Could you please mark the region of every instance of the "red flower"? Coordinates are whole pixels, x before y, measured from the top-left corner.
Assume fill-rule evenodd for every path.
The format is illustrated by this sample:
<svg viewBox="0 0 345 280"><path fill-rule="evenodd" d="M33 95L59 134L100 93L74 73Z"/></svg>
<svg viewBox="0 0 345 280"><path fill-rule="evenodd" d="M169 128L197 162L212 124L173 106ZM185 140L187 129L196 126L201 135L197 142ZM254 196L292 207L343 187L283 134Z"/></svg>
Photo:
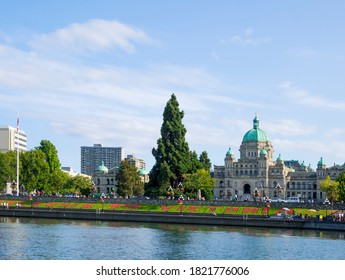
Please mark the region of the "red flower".
<svg viewBox="0 0 345 280"><path fill-rule="evenodd" d="M162 210L166 211L170 211L169 210L174 208L176 206L171 205L169 206L161 205Z"/></svg>
<svg viewBox="0 0 345 280"><path fill-rule="evenodd" d="M92 207L92 204L84 204L83 203L82 208L88 208Z"/></svg>
<svg viewBox="0 0 345 280"><path fill-rule="evenodd" d="M110 204L110 207L113 209L118 208L124 205L122 204Z"/></svg>
<svg viewBox="0 0 345 280"><path fill-rule="evenodd" d="M201 206L189 206L187 210L187 211L192 212L200 212L201 210Z"/></svg>
<svg viewBox="0 0 345 280"><path fill-rule="evenodd" d="M236 213L238 211L238 207L226 207L224 211L226 213Z"/></svg>
<svg viewBox="0 0 345 280"><path fill-rule="evenodd" d="M243 208L242 214L243 212L243 214L250 213L257 213L259 209L257 208Z"/></svg>
<svg viewBox="0 0 345 280"><path fill-rule="evenodd" d="M216 208L216 207L207 206L206 208L211 212L215 212Z"/></svg>

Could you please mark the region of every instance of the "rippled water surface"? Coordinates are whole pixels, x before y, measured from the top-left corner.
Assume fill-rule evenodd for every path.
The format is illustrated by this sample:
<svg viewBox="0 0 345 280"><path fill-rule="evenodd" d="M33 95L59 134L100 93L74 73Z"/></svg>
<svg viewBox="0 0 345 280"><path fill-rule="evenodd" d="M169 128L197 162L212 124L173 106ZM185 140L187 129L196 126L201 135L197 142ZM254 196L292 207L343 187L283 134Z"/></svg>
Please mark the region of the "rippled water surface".
<svg viewBox="0 0 345 280"><path fill-rule="evenodd" d="M340 232L279 229L203 226L191 225L132 223L44 219L14 218L0 217L0 259L7 259L18 260L22 259L37 260L130 260L164 260L169 259L173 260L222 259L250 260L281 259L285 260L318 259L326 260L335 259L345 260L345 233Z"/></svg>

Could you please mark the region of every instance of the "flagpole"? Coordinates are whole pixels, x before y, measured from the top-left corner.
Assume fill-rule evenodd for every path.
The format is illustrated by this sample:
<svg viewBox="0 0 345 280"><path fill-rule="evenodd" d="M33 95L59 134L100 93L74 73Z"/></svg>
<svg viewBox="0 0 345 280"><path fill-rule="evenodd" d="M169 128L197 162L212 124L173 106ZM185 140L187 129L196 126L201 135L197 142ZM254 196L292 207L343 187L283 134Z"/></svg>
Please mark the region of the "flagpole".
<svg viewBox="0 0 345 280"><path fill-rule="evenodd" d="M16 192L18 197L19 195L19 115L18 113L17 122L17 181L16 179L17 183L17 187Z"/></svg>

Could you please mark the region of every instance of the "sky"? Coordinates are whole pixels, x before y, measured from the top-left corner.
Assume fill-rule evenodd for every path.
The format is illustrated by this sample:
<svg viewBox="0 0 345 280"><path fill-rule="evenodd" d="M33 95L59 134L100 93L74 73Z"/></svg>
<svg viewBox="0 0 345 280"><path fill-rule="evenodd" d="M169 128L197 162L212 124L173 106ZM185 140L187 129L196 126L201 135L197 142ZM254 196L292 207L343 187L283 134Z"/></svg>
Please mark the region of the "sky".
<svg viewBox="0 0 345 280"><path fill-rule="evenodd" d="M123 147L126 155L131 154L146 161L148 171L155 164L151 151L157 144L163 119L162 114L167 102L174 93L184 114L183 123L187 131L186 136L190 149L198 154L206 150L213 165L223 165L226 152L230 146L237 159L244 134L253 127L253 119L257 113L261 128L266 132L273 146L275 159L280 153L284 159L304 161L315 169L322 156L327 166L345 163L345 128L344 124L345 102L345 1L277 1L273 0L251 1L216 0L162 1L155 0L137 1L92 0L26 1L13 0L1 2L0 15L0 125L16 126L18 113L20 118L20 128L28 134L28 149L39 146L41 140L49 140L56 146L61 164L80 172L80 147L97 144L114 147Z"/></svg>

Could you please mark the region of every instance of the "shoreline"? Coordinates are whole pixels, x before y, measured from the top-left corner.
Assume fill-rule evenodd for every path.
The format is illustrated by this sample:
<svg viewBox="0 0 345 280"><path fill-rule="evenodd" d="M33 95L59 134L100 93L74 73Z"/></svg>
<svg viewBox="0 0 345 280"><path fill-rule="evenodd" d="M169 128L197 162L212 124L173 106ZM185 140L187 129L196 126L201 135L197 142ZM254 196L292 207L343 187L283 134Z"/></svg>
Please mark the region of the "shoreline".
<svg viewBox="0 0 345 280"><path fill-rule="evenodd" d="M306 219L296 220L290 220L285 218L277 219L273 219L265 216L235 215L194 214L184 213L155 213L151 212L117 211L84 210L48 209L26 208L0 209L0 217L13 217L42 218L65 219L85 220L108 221L136 222L159 223L189 224L200 225L223 226L261 227L298 229L315 230L345 231L345 222L340 222L319 221Z"/></svg>

